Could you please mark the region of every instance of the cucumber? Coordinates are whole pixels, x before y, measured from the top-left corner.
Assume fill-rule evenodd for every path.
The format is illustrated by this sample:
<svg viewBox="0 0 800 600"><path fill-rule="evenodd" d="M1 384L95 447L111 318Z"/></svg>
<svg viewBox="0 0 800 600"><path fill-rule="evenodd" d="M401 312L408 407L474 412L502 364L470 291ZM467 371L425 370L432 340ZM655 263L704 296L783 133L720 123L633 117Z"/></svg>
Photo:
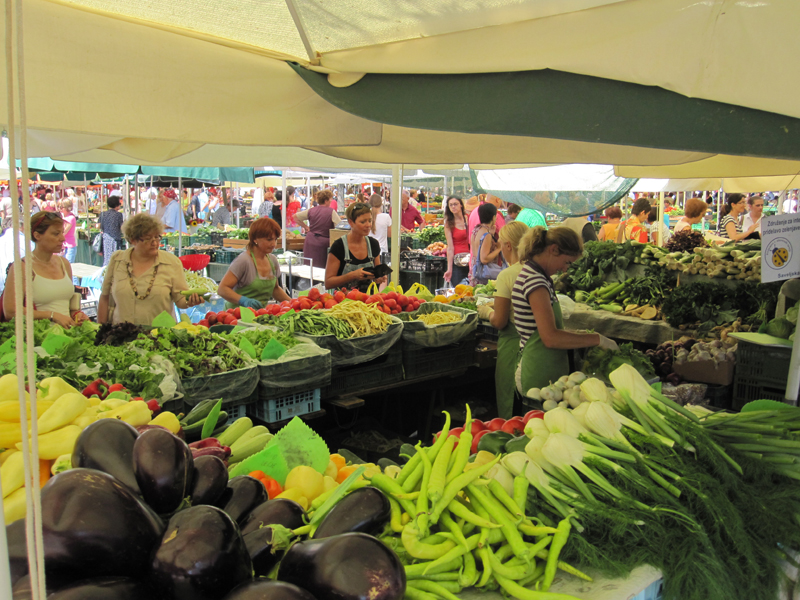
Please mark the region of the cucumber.
<svg viewBox="0 0 800 600"><path fill-rule="evenodd" d="M377 466L383 471L389 466L395 466L400 467L395 461L385 457L381 457L377 462Z"/></svg>
<svg viewBox="0 0 800 600"><path fill-rule="evenodd" d="M273 435L269 433L263 433L252 438L239 446L234 452L232 447L232 453L228 460L229 464L240 462L249 457L263 450L267 443L272 439Z"/></svg>
<svg viewBox="0 0 800 600"><path fill-rule="evenodd" d="M265 426L260 425L252 427L238 438L234 443L230 445L232 452L233 452L251 439L258 436L270 432Z"/></svg>
<svg viewBox="0 0 800 600"><path fill-rule="evenodd" d="M231 446L245 433L253 427L253 424L250 418L245 416L246 417L241 417L232 423L228 429L218 439L221 446Z"/></svg>
<svg viewBox="0 0 800 600"><path fill-rule="evenodd" d="M188 442L201 440L202 429L205 422L205 418L202 419L183 428L187 443ZM215 431L219 431L227 423L228 417L228 413L222 410L219 414Z"/></svg>
<svg viewBox="0 0 800 600"><path fill-rule="evenodd" d="M202 421L206 418L213 408L217 401L216 399L208 399L200 402L185 416L181 423L184 428L197 422Z"/></svg>

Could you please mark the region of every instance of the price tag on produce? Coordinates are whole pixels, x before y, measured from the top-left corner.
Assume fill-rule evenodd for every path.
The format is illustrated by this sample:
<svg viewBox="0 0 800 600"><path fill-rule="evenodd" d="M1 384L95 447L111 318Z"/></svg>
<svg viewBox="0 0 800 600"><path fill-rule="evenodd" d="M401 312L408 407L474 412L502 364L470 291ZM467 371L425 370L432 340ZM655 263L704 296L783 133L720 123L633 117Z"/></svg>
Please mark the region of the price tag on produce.
<svg viewBox="0 0 800 600"><path fill-rule="evenodd" d="M800 214L794 213L770 216L762 218L762 255L761 282L783 281L794 278L800 277Z"/></svg>

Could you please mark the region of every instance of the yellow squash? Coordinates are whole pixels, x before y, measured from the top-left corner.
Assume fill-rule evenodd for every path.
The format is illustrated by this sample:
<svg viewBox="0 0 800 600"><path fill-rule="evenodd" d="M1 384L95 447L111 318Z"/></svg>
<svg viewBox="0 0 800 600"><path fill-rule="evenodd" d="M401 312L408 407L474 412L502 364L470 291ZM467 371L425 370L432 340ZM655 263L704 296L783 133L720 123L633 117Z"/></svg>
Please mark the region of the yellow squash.
<svg viewBox="0 0 800 600"><path fill-rule="evenodd" d="M86 398L81 394L76 392L65 394L59 397L53 404L38 420L38 433L43 434L53 431L70 423L84 412L87 407L87 403Z"/></svg>

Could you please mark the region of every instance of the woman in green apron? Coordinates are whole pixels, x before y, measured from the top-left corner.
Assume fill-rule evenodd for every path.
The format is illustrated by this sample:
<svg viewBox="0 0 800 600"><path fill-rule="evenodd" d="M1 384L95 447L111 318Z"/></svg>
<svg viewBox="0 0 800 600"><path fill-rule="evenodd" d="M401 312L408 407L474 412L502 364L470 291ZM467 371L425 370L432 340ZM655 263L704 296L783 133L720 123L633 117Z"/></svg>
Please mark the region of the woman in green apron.
<svg viewBox="0 0 800 600"><path fill-rule="evenodd" d="M563 329L562 314L551 277L556 273L564 270L583 253L582 239L572 230L563 226L547 230L542 227L534 227L523 236L518 247L518 254L523 266L512 291L512 302L515 324L520 336L520 349L515 378L518 391L524 396L528 389L545 387L569 372L568 350L596 346L613 349L617 348L616 343L600 334L568 332Z"/></svg>
<svg viewBox="0 0 800 600"><path fill-rule="evenodd" d="M246 307L256 310L262 308L272 299L279 301L290 300L288 295L277 283L277 279L280 274L280 269L276 259L272 254L282 230L274 220L267 218L262 218L255 221L249 228L249 242L245 250L231 264L220 283L218 289L219 295L226 300L225 308L233 308L239 306Z"/></svg>
<svg viewBox="0 0 800 600"><path fill-rule="evenodd" d="M386 281L386 276L374 280L374 274L364 271L364 268L380 265L380 244L376 238L370 237L372 222L372 216L371 207L364 203L354 203L348 207L346 214L351 230L347 235L340 238L331 245L326 264L325 285L327 289L340 288L357 288L373 280L379 285Z"/></svg>
<svg viewBox="0 0 800 600"><path fill-rule="evenodd" d="M514 373L519 352L519 335L514 324L511 302L513 286L523 266L519 261L517 247L522 237L529 229L527 225L521 222L509 222L499 232L499 241L503 257L509 266L501 272L497 278L493 304L487 304L478 308L479 318L489 321L492 326L499 330L497 345L497 356L495 378L496 399L499 417L506 419L513 417L515 392Z"/></svg>

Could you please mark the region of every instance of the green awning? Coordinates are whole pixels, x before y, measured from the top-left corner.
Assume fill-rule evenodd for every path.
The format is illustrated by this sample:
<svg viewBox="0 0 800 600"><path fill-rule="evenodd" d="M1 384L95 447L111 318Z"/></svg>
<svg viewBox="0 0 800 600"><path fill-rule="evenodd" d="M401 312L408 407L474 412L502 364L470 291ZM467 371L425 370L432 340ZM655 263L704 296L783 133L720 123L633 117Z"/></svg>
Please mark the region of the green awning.
<svg viewBox="0 0 800 600"><path fill-rule="evenodd" d="M713 101L690 98L661 88L551 70L473 74L368 74L350 87L335 87L329 84L326 75L307 70L295 64L293 68L324 99L345 111L367 119L397 126L467 133L515 135L677 150L790 159L800 159L800 119Z"/></svg>
<svg viewBox="0 0 800 600"><path fill-rule="evenodd" d="M67 179L72 181L84 179L91 181L95 179L113 179L123 175L143 175L174 179L176 184L179 178L204 182L216 185L226 181L242 183L254 183L254 167L225 167L221 168L209 167L184 167L146 166L115 164L83 163L60 161L47 158L32 158L28 160L29 171L37 173L42 180L55 182L60 181L67 175ZM21 167L21 162L17 159L17 166Z"/></svg>

